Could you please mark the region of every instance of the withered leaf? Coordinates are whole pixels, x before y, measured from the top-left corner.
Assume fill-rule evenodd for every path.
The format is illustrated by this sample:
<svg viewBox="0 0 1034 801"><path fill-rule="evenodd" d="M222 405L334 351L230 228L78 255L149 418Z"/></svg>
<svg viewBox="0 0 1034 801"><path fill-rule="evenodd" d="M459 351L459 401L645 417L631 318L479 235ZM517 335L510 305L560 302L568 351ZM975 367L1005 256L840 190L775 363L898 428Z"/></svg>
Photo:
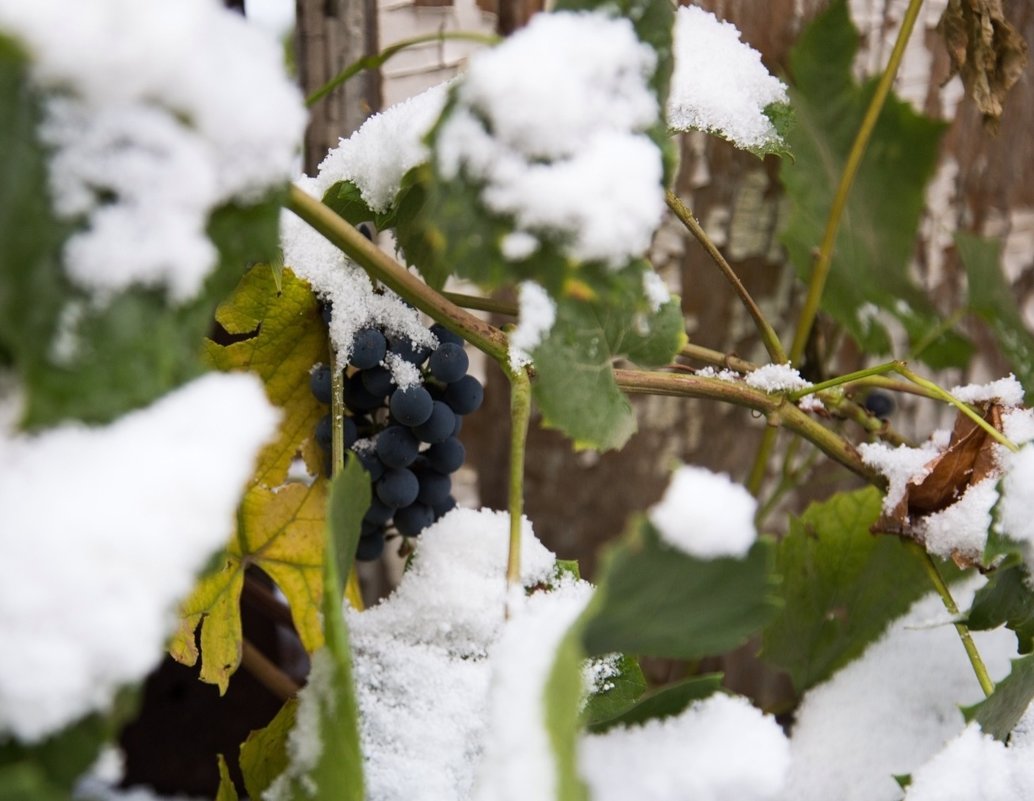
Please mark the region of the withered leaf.
<svg viewBox="0 0 1034 801"><path fill-rule="evenodd" d="M938 30L942 35L952 66L951 77L960 74L967 92L974 100L982 113L986 127L996 134L1003 111L1005 96L1020 77L1027 64L1027 43L1004 16L1001 0L950 0L938 24Z"/></svg>
<svg viewBox="0 0 1034 801"><path fill-rule="evenodd" d="M926 515L943 509L955 502L971 484L977 483L994 469L994 459L993 442L985 430L968 417L960 412L956 419L947 449L932 460L929 473L918 483L910 482L907 489L908 511L910 515ZM992 404L981 414L987 421L1000 426L1000 406Z"/></svg>
<svg viewBox="0 0 1034 801"><path fill-rule="evenodd" d="M891 512L883 514L873 527L873 532L891 534L921 540L921 527L917 526L921 518L944 509L958 501L969 487L996 473L998 468L995 458L994 439L970 418L960 412L957 416L947 448L927 464L928 471L922 479L907 483L903 497ZM1002 405L995 403L977 405L984 420L1000 431L1002 427ZM969 564L969 560L959 556L956 560Z"/></svg>

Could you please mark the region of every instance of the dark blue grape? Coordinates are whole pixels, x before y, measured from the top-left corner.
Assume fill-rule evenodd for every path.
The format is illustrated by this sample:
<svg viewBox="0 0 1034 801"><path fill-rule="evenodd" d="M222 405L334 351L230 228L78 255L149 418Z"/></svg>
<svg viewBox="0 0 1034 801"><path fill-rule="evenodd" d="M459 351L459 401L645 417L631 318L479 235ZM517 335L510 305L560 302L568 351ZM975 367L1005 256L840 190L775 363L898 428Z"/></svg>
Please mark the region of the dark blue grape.
<svg viewBox="0 0 1034 801"><path fill-rule="evenodd" d="M367 412L381 407L383 403L383 397L374 396L366 390L361 381L361 373L356 373L346 380L344 390L344 402L349 409L355 412Z"/></svg>
<svg viewBox="0 0 1034 801"><path fill-rule="evenodd" d="M417 500L430 506L444 503L451 493L451 480L449 476L438 472L432 469L425 469L416 474L420 485Z"/></svg>
<svg viewBox="0 0 1034 801"><path fill-rule="evenodd" d="M455 425L451 436L456 437L459 435L463 426L463 416L457 414L455 417Z"/></svg>
<svg viewBox="0 0 1034 801"><path fill-rule="evenodd" d="M377 366L384 358L387 351L387 342L382 332L374 328L363 328L355 334L349 362L359 369L367 369Z"/></svg>
<svg viewBox="0 0 1034 801"><path fill-rule="evenodd" d="M366 222L361 222L356 227L361 234L370 241L374 241L375 229L372 223Z"/></svg>
<svg viewBox="0 0 1034 801"><path fill-rule="evenodd" d="M413 386L404 389L400 388L395 390L390 397L389 408L394 419L407 426L417 426L427 421L431 416L433 409L433 401L429 392L423 386Z"/></svg>
<svg viewBox="0 0 1034 801"><path fill-rule="evenodd" d="M376 560L382 555L386 545L385 534L383 527L370 533L369 535L361 536L357 547L356 560L367 562Z"/></svg>
<svg viewBox="0 0 1034 801"><path fill-rule="evenodd" d="M483 388L481 384L474 376L466 375L457 381L448 385L445 390L444 395L445 400L457 415L465 415L477 410L483 401Z"/></svg>
<svg viewBox="0 0 1034 801"><path fill-rule="evenodd" d="M411 340L400 337L394 337L389 340L388 345L389 351L396 354L402 359L418 366L422 365L430 353L430 347L422 345L415 345Z"/></svg>
<svg viewBox="0 0 1034 801"><path fill-rule="evenodd" d="M429 356L428 367L432 376L443 383L450 384L455 382L466 375L469 364L469 359L462 345L449 342L444 342Z"/></svg>
<svg viewBox="0 0 1034 801"><path fill-rule="evenodd" d="M456 507L457 504L455 498L450 494L442 504L433 506L433 511L435 516L435 520L439 519Z"/></svg>
<svg viewBox="0 0 1034 801"><path fill-rule="evenodd" d="M388 468L399 468L408 467L416 459L419 449L419 442L409 429L400 425L393 425L384 429L378 436L376 442L376 454L380 461Z"/></svg>
<svg viewBox="0 0 1034 801"><path fill-rule="evenodd" d="M396 508L401 508L409 505L415 501L419 492L419 483L415 474L407 468L393 468L385 471L384 475L376 484L375 490L377 496L385 505Z"/></svg>
<svg viewBox="0 0 1034 801"><path fill-rule="evenodd" d="M391 372L387 369L381 366L376 366L368 369L362 370L360 374L362 383L365 389L372 395L383 398L390 394L394 385Z"/></svg>
<svg viewBox="0 0 1034 801"><path fill-rule="evenodd" d="M365 514L363 520L363 524L383 525L387 523L393 516L395 509L381 502L379 498L375 497L371 501L371 505Z"/></svg>
<svg viewBox="0 0 1034 801"><path fill-rule="evenodd" d="M329 302L324 302L321 306L320 313L321 311L321 316L325 325L329 325L332 318L332 304Z"/></svg>
<svg viewBox="0 0 1034 801"><path fill-rule="evenodd" d="M452 435L455 428L455 423L457 416L445 402L435 400L433 404L431 416L421 425L413 427L413 433L422 441L428 443L440 443Z"/></svg>
<svg viewBox="0 0 1034 801"><path fill-rule="evenodd" d="M434 513L430 506L418 502L398 510L394 517L394 525L401 535L412 537L419 535L422 530L434 522Z"/></svg>
<svg viewBox="0 0 1034 801"><path fill-rule="evenodd" d="M465 449L461 441L451 436L442 442L432 445L424 454L428 466L441 473L448 474L456 471L461 467L465 459Z"/></svg>
<svg viewBox="0 0 1034 801"><path fill-rule="evenodd" d="M864 403L865 408L873 415L882 420L888 419L894 411L896 406L895 401L892 395L886 392L876 389L869 391L866 397Z"/></svg>
<svg viewBox="0 0 1034 801"><path fill-rule="evenodd" d="M430 329L440 343L451 343L463 346L465 341L460 335L453 332L448 329L440 323L435 323Z"/></svg>
<svg viewBox="0 0 1034 801"><path fill-rule="evenodd" d="M316 400L323 404L328 405L331 403L332 390L331 385L331 375L330 368L324 364L319 364L311 371L309 385L312 393Z"/></svg>
<svg viewBox="0 0 1034 801"><path fill-rule="evenodd" d="M383 463L376 454L375 450L365 450L357 454L361 464L370 475L371 481L374 482L380 478L384 473L385 467Z"/></svg>
<svg viewBox="0 0 1034 801"><path fill-rule="evenodd" d="M318 445L325 450L329 451L331 447L332 431L332 426L331 415L327 414L322 417L316 425L314 437Z"/></svg>
<svg viewBox="0 0 1034 801"><path fill-rule="evenodd" d="M332 444L332 425L331 414L323 416L317 424L315 431L316 442L325 450L330 451ZM351 447L359 437L356 425L352 418L346 416L343 421L343 443L345 448Z"/></svg>

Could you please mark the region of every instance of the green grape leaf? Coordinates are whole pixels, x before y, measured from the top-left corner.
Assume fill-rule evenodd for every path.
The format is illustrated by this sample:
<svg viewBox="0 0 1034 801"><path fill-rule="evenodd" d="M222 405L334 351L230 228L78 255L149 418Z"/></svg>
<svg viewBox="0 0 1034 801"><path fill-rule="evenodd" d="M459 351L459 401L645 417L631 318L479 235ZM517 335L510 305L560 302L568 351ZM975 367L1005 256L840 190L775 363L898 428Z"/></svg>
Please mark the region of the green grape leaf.
<svg viewBox="0 0 1034 801"><path fill-rule="evenodd" d="M542 695L542 711L554 758L556 792L554 797L558 801L588 801L587 790L577 770L577 746L581 723L581 700L583 689L582 667L585 656L581 643L580 625L577 620L560 641Z"/></svg>
<svg viewBox="0 0 1034 801"><path fill-rule="evenodd" d="M364 801L364 787L359 737L358 708L352 674L352 657L342 607L341 587L344 579L338 575L337 541L328 523L324 533L326 555L322 567L322 612L325 647L315 653L307 685L301 692L294 714L295 724L286 741L287 765L272 783L273 795L295 799L312 798L339 799L343 801ZM343 472L339 486L347 487L352 474ZM279 752L273 743L274 756Z"/></svg>
<svg viewBox="0 0 1034 801"><path fill-rule="evenodd" d="M201 625L201 680L218 685L221 693L225 693L231 676L240 664L242 644L240 599L247 567L259 567L277 584L286 597L302 643L311 653L323 645L320 606L322 601L326 500L326 481L317 481L310 485L291 483L275 491L255 483L248 489L239 509L237 529L227 549L223 569L200 579L193 593L181 604L182 623L170 646L171 655L183 664L193 665L199 657L193 631Z"/></svg>
<svg viewBox="0 0 1034 801"><path fill-rule="evenodd" d="M1003 742L1007 740L1010 734L1034 698L1034 653L1012 661L1011 672L1006 678L997 684L993 693L983 701L973 706L962 709L967 722L976 720L984 732Z"/></svg>
<svg viewBox="0 0 1034 801"><path fill-rule="evenodd" d="M977 591L967 616L967 624L971 630L989 630L1005 625L1015 633L1019 653L1028 654L1034 651L1034 592L1031 588L1029 572L1018 557L1010 557L991 574L987 583Z"/></svg>
<svg viewBox="0 0 1034 801"><path fill-rule="evenodd" d="M762 658L788 672L797 691L804 692L859 655L887 626L928 590L928 582L920 562L897 538L872 535L869 530L881 513L881 496L874 487L839 493L826 501L811 504L801 517L791 517L789 533L779 542L776 557L777 572L784 578L779 590L782 607L763 632Z"/></svg>
<svg viewBox="0 0 1034 801"><path fill-rule="evenodd" d="M275 488L286 480L289 465L301 449L311 473L319 474L321 455L311 436L318 421L329 410L314 398L309 388L309 373L315 363L328 360L327 332L321 321L317 302L307 283L287 268L283 268L278 291L276 277L267 264L257 264L244 275L231 295L216 309L216 319L233 341L226 345L207 339L204 353L209 364L223 371L246 370L257 374L263 380L269 400L284 411L276 439L262 449L253 482Z"/></svg>
<svg viewBox="0 0 1034 801"><path fill-rule="evenodd" d="M646 680L637 660L629 655L620 655L616 674L606 679L603 688L589 696L583 714L587 726L591 727L600 721L612 719L621 715L634 706L647 688Z"/></svg>
<svg viewBox="0 0 1034 801"><path fill-rule="evenodd" d="M709 560L699 559L665 545L652 525L642 518L634 520L627 534L605 554L596 591L583 617L583 643L588 654L618 652L689 660L719 654L743 644L749 636L762 627L775 610L774 578L771 569L774 544L766 539L758 540L743 559L727 557Z"/></svg>
<svg viewBox="0 0 1034 801"><path fill-rule="evenodd" d="M297 712L297 698L290 698L283 706L268 725L260 729L251 731L240 747L239 761L247 794L250 799L261 799L263 794L276 778L286 770L289 759L286 744L289 733L294 726Z"/></svg>
<svg viewBox="0 0 1034 801"><path fill-rule="evenodd" d="M217 764L219 779L219 783L216 795L214 801L239 801L237 791L229 772L229 768L224 757L221 753L217 755Z"/></svg>
<svg viewBox="0 0 1034 801"><path fill-rule="evenodd" d="M938 144L946 124L915 114L907 104L891 96L884 106L847 201L837 238L830 272L821 308L841 324L868 354L882 354L890 350L890 335L876 313L882 312L897 318L904 325L917 356L935 368L965 364L972 349L958 334L945 329L934 307L908 273L919 219L924 203L924 188L936 167ZM858 86L850 72L859 41L844 0L835 0L802 34L789 57L793 82L790 93L796 123L785 137L796 158L781 162L780 173L792 209L782 239L799 276L807 282L848 153L875 88L875 79Z"/></svg>
<svg viewBox="0 0 1034 801"><path fill-rule="evenodd" d="M708 697L720 689L722 681L722 673L713 673L690 678L645 694L639 701L618 715L608 718L590 721L588 728L592 733L601 733L615 726L631 726L640 724L652 719L658 719L678 715L694 702Z"/></svg>
<svg viewBox="0 0 1034 801"><path fill-rule="evenodd" d="M1027 390L1026 401L1034 404L1034 337L1025 324L1017 303L1015 294L1004 277L1001 266L1001 243L960 231L955 234L956 249L967 273L970 310L977 315L988 325L1002 353L1009 362L1018 380Z"/></svg>
<svg viewBox="0 0 1034 801"><path fill-rule="evenodd" d="M679 301L675 297L652 314L646 309L636 307L635 288L628 286L623 303L618 292L605 299L585 300L569 297L558 300L556 320L547 337L533 351L535 374L533 393L546 427L559 429L574 440L576 447L591 447L601 450L621 447L636 430L636 421L630 402L617 386L612 370L614 359L627 358L645 367L665 365L685 342L684 326Z"/></svg>

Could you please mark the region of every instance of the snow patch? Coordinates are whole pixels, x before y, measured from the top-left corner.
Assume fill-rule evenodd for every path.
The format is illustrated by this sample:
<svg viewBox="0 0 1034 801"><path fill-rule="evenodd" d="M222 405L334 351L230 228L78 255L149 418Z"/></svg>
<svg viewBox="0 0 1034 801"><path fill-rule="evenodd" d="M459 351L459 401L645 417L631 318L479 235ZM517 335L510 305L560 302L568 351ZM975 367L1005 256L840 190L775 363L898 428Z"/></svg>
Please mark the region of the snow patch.
<svg viewBox="0 0 1034 801"><path fill-rule="evenodd" d="M30 76L37 89L50 94L38 134L52 153L49 165L50 190L56 214L83 225L66 243L64 261L69 278L103 302L132 285L166 288L172 302L184 302L196 296L217 257L205 231L210 212L233 199L251 203L289 178L306 117L299 92L285 74L278 45L243 19L208 0L109 0L72 4L58 0L0 0L0 28L20 41L30 53Z"/></svg>
<svg viewBox="0 0 1034 801"><path fill-rule="evenodd" d="M789 392L810 387L811 383L802 378L798 370L788 364L769 364L761 366L747 374L745 378L745 383L752 388L763 390L767 393L782 392Z"/></svg>
<svg viewBox="0 0 1034 801"><path fill-rule="evenodd" d="M658 119L657 102L647 83L656 68L655 53L638 39L629 21L597 13L560 13L538 15L501 45L473 56L466 76L455 90L456 106L442 125L435 143L436 166L446 181L463 175L482 186L481 201L495 213L513 218L517 231L537 237L545 234L560 242L565 254L577 260L602 262L617 269L646 250L664 212L661 153L645 133Z"/></svg>
<svg viewBox="0 0 1034 801"><path fill-rule="evenodd" d="M616 727L603 734L583 736L579 745L581 772L590 790L593 801L680 801L693 798L702 801L775 801L780 798L789 765L789 743L773 717L764 715L743 698L716 694L702 701L697 701L677 716L651 720L636 727Z"/></svg>
<svg viewBox="0 0 1034 801"><path fill-rule="evenodd" d="M754 520L757 504L756 499L742 486L733 482L727 475L714 473L702 467L681 466L675 472L660 502L649 510L649 519L665 543L696 558L744 557L756 539Z"/></svg>
<svg viewBox="0 0 1034 801"><path fill-rule="evenodd" d="M695 6L683 6L678 9L674 35L674 69L667 107L668 124L672 130L683 132L693 129L716 133L743 148L759 148L781 143L780 137L763 110L772 103L788 103L787 87L765 68L757 51L740 40L741 33L733 24L721 21L712 13Z"/></svg>
<svg viewBox="0 0 1034 801"><path fill-rule="evenodd" d="M512 370L516 372L532 362L531 352L542 342L553 326L556 316L556 305L542 286L532 281L525 281L520 284L518 297L519 319L518 325L508 334L509 350L509 362Z"/></svg>
<svg viewBox="0 0 1034 801"><path fill-rule="evenodd" d="M0 431L0 641L14 658L0 660L0 732L34 743L92 711L107 709L120 687L141 680L157 663L176 623L175 604L192 588L195 574L232 533L236 507L260 446L275 430L277 417L256 377L242 374L210 374L180 388L151 405L100 428L68 423L35 436Z"/></svg>

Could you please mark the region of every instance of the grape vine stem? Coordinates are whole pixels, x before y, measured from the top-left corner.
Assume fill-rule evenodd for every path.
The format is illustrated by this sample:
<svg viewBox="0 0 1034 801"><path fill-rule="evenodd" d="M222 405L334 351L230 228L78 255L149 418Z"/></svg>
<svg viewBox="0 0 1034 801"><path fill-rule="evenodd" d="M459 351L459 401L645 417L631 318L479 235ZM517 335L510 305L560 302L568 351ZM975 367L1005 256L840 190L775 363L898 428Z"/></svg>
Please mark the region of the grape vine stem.
<svg viewBox="0 0 1034 801"><path fill-rule="evenodd" d="M457 305L430 287L381 250L329 207L293 185L289 187L286 206L364 269L369 275L405 298L416 307L491 357L506 369L508 358L508 343L503 332Z"/></svg>
<svg viewBox="0 0 1034 801"><path fill-rule="evenodd" d="M672 191L666 191L666 200L668 207L701 244L730 283L740 300L751 316L772 361L778 364L786 363L787 357L776 333L736 273L706 233L689 208Z"/></svg>

